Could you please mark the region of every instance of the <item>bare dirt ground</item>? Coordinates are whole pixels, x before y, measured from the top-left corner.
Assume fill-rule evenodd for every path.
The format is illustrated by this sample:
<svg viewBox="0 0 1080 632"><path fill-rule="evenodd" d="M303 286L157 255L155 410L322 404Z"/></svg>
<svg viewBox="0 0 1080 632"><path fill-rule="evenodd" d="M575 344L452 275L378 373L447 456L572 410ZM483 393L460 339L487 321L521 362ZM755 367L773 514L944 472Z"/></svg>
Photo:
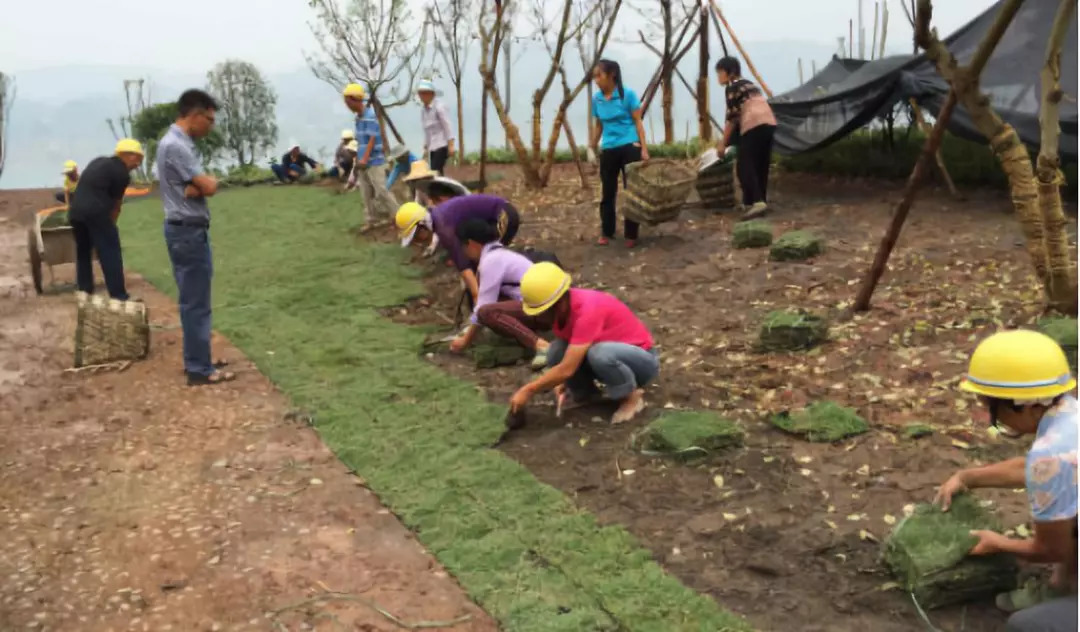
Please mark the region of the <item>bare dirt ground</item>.
<svg viewBox="0 0 1080 632"><path fill-rule="evenodd" d="M641 419L615 428L607 424L611 409L586 409L555 420L551 400L542 397L529 413L530 424L502 448L542 480L562 490L605 522L625 525L671 573L766 630L796 629L894 632L924 628L907 594L897 591L878 563L880 544L907 504L930 501L936 487L960 466L1021 454L1025 444L994 438L971 416L970 402L954 390L977 339L997 327L1030 324L1043 304L1004 191L968 192L964 202L930 190L917 203L868 314L834 324L829 344L805 354L759 354L752 349L765 312L795 306L836 317L850 304L899 195L899 183L851 182L785 174L770 215L777 234L796 227L814 230L827 239L827 253L807 263L770 263L766 250L733 250L729 241L734 215L687 210L678 222L643 230L639 248L629 252L618 241L603 249L590 244L599 233L594 191L582 191L572 166L566 164L543 193L529 193L509 177L493 186L524 212L518 243L556 252L579 284L613 291L626 300L652 329L661 348L663 367L659 383L649 388L650 407ZM663 409L712 409L743 423L749 433L746 448L707 466L687 467L639 456L627 447L633 433ZM811 444L790 438L766 423L767 415L825 398L854 407L871 423L873 431L837 445ZM445 325L460 292L456 276L439 261L428 265L431 296L393 314L401 322ZM503 401L530 376L523 366L477 372L469 360L436 354L431 361L483 387L494 401ZM1005 620L989 603L935 610L930 617L943 630L993 630ZM1028 519L1022 492L979 492L993 502L1006 525L1015 527ZM912 421L933 424L935 435L917 440L905 438L902 429Z"/></svg>
<svg viewBox="0 0 1080 632"><path fill-rule="evenodd" d="M439 629L490 631L498 629L357 477L346 471L302 419L291 418L286 400L226 339L214 336L215 357L228 359L240 378L226 387L195 389L184 386L180 360L181 336L174 304L138 277L130 277L132 293L146 299L154 327L151 356L122 372L70 374L75 308L70 291L36 297L29 278L24 224L32 210L50 204L48 191L0 191L0 474L0 630L120 630L397 630L381 609L407 623L460 620ZM57 280L71 282L72 266L62 266Z"/></svg>

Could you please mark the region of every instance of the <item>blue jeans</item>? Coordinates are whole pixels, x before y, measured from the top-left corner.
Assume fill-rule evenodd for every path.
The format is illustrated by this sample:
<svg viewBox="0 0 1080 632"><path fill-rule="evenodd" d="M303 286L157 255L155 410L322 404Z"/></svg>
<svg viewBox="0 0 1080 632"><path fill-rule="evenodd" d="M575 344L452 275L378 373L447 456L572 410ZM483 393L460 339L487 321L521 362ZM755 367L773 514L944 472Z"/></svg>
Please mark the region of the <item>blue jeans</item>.
<svg viewBox="0 0 1080 632"><path fill-rule="evenodd" d="M284 182L293 180L300 176L303 176L306 172L305 168L301 165L297 164L290 164L286 165L278 164L271 164L271 170L280 181ZM294 176L288 172L293 170L298 175Z"/></svg>
<svg viewBox="0 0 1080 632"><path fill-rule="evenodd" d="M579 402L597 394L596 380L604 385L604 396L611 400L623 400L636 390L650 383L659 374L660 364L655 350L646 350L634 345L616 342L595 343L588 349L585 360L566 384L572 396ZM547 357L547 368L554 367L561 362L569 345L567 341L557 338L549 346Z"/></svg>
<svg viewBox="0 0 1080 632"><path fill-rule="evenodd" d="M164 233L175 280L178 290L180 319L183 333L183 355L185 371L189 374L209 375L214 372L211 357L211 281L213 273L212 257L208 229L199 227L165 224Z"/></svg>

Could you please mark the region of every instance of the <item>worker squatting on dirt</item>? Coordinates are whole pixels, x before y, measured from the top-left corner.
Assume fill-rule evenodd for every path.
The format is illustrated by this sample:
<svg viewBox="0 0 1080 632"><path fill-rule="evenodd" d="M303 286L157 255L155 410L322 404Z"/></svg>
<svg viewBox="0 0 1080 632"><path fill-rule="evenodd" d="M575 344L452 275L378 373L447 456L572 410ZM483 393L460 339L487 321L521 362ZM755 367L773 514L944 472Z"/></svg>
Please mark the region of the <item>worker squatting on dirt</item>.
<svg viewBox="0 0 1080 632"><path fill-rule="evenodd" d="M340 142L335 152L334 165L327 171L327 175L340 181L347 179L352 170L356 154L355 132L349 128L342 131ZM350 144L352 148L350 151Z"/></svg>
<svg viewBox="0 0 1080 632"><path fill-rule="evenodd" d="M213 265L209 237L210 211L207 199L218 191L217 179L206 173L193 142L209 134L215 122L216 103L210 95L200 90L193 89L183 92L178 101L178 117L160 141L157 152L157 161L161 196L165 215L164 235L178 290L178 300L183 339L183 353L184 367L189 385L212 385L234 380L235 374L221 370L223 362L213 363L211 353L211 284Z"/></svg>
<svg viewBox="0 0 1080 632"><path fill-rule="evenodd" d="M572 288L572 277L553 262L539 262L530 267L521 280L522 309L525 314L538 319L542 326L550 326L556 336L547 353L547 372L519 389L510 400L510 411L516 414L538 393L554 389L563 410L587 404L601 396L620 403L611 421L615 424L630 420L645 407L643 387L658 376L660 365L652 336L643 322L620 299L601 291ZM596 382L603 384L602 394L597 388Z"/></svg>
<svg viewBox="0 0 1080 632"><path fill-rule="evenodd" d="M320 167L319 163L303 152L298 144L292 143L289 150L282 155L280 163L271 165L271 170L281 183L293 182L307 173L307 166L316 171Z"/></svg>
<svg viewBox="0 0 1080 632"><path fill-rule="evenodd" d="M132 139L122 139L116 145L114 155L95 158L87 166L81 178L77 195L72 198L67 217L72 228L76 249L76 276L78 289L89 294L94 291L93 266L93 252L97 253L110 297L119 300L129 300L125 285L121 245L116 222L120 213L125 191L130 183L130 172L142 163L145 154L140 143Z"/></svg>
<svg viewBox="0 0 1080 632"><path fill-rule="evenodd" d="M1023 590L998 596L998 606L1013 613L1005 629L1011 632L1061 632L1077 630L1077 514L1078 494L1077 475L1078 403L1069 393L1076 385L1064 353L1054 340L1038 332L1015 330L994 334L979 344L971 358L968 373L960 388L977 395L988 411L990 424L1011 436L1036 435L1028 454L991 465L961 470L948 479L938 490L936 501L947 510L954 495L969 488L1026 488L1034 526L1034 538L1012 539L992 531L972 532L979 540L970 555L1009 553L1029 562L1055 565L1050 587L1060 595L1030 606L1034 599Z"/></svg>
<svg viewBox="0 0 1080 632"><path fill-rule="evenodd" d="M539 320L526 314L522 309L521 280L525 273L533 264L533 260L504 246L500 241L496 227L483 219L471 218L459 223L456 230L458 240L467 257L476 264L479 288L469 326L464 333L451 342L450 351L462 352L473 342L481 326L486 326L499 335L516 341L523 347L534 352L533 369L546 367L548 342L536 335L543 327Z"/></svg>
<svg viewBox="0 0 1080 632"><path fill-rule="evenodd" d="M375 228L389 223L390 216L397 205L385 185L387 171L384 154L381 127L373 105L367 97L365 89L360 84L352 83L345 87L343 95L346 106L356 115L355 132L358 148L358 155L348 182L350 189L354 186L359 188L363 199L365 219L361 232L367 232Z"/></svg>
<svg viewBox="0 0 1080 632"><path fill-rule="evenodd" d="M67 160L64 164L62 174L64 177L62 183L62 190L55 194L55 198L58 202L66 205L70 205L71 199L78 184L79 176L79 170L76 162L72 160Z"/></svg>
<svg viewBox="0 0 1080 632"><path fill-rule="evenodd" d="M511 243L518 230L520 217L515 207L506 200L498 196L480 194L460 195L451 188L433 183L427 186L427 195L435 205L430 212L416 202L409 202L402 205L396 214L395 220L403 248L412 245L424 246L431 242L426 251L432 253L435 242L446 249L453 264L459 272L475 304L479 290L476 272L457 235L457 227L466 220L477 219L487 222L495 228L500 242L505 246Z"/></svg>

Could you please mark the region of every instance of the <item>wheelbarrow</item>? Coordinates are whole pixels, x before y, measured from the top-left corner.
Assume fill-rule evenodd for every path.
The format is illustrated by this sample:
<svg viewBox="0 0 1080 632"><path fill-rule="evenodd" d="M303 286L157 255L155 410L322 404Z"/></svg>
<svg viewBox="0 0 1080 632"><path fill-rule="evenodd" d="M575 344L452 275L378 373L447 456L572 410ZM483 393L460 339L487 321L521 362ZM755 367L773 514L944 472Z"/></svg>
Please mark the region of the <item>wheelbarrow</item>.
<svg viewBox="0 0 1080 632"><path fill-rule="evenodd" d="M67 205L61 205L40 210L36 213L34 224L28 228L27 234L30 269L35 290L39 295L44 293L42 266L48 266L50 277L50 285L54 284L53 266L75 262L76 252L73 230L69 225L43 225L49 217L56 213L67 211Z"/></svg>

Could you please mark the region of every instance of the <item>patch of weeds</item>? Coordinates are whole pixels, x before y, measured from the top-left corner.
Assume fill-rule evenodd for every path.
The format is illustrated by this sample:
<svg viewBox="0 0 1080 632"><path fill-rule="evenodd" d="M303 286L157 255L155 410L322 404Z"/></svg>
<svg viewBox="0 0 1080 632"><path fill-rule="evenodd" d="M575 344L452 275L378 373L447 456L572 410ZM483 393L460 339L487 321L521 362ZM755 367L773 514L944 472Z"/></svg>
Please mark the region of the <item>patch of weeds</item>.
<svg viewBox="0 0 1080 632"><path fill-rule="evenodd" d="M1015 587L1017 566L1014 558L1008 555L968 556L977 539L969 531L979 529L1000 530L1000 525L988 511L981 507L973 495L963 494L954 498L947 513L932 504L920 504L912 514L898 524L884 545L883 560L908 592L912 592L923 608L934 608L951 604L988 598L999 592Z"/></svg>
<svg viewBox="0 0 1080 632"><path fill-rule="evenodd" d="M425 331L393 323L378 312L422 293L419 268L408 265L402 248L355 239L346 229L360 221L361 209L356 197L335 195L320 187L256 187L227 190L210 201L214 220L214 326L242 350L287 395L296 409L319 411L315 428L346 466L361 474L380 498L457 578L470 595L508 630L523 632L632 629L642 631L748 630L748 624L667 574L623 528L601 525L554 488L539 483L523 466L488 446L503 432L506 407L488 402L473 385L453 378L416 354ZM148 205L122 214L126 260L158 288L174 297L176 289L160 232L159 202L137 201L128 206Z"/></svg>
<svg viewBox="0 0 1080 632"><path fill-rule="evenodd" d="M684 460L708 457L743 444L744 432L737 423L709 412L695 411L683 411L664 414L636 434L632 442L634 448L646 454L661 456L669 456Z"/></svg>
<svg viewBox="0 0 1080 632"><path fill-rule="evenodd" d="M912 423L906 425L903 431L904 436L909 439L917 439L932 435L934 432L934 428L928 424L916 423Z"/></svg>
<svg viewBox="0 0 1080 632"><path fill-rule="evenodd" d="M760 351L789 351L809 349L825 341L828 336L828 325L824 318L801 310L776 310L767 314L760 328L758 347Z"/></svg>
<svg viewBox="0 0 1080 632"><path fill-rule="evenodd" d="M811 442L833 442L868 431L869 427L866 421L858 415L854 409L843 407L831 401L822 401L814 403L802 410L793 413L785 412L775 415L771 419L771 423L785 432L799 436Z"/></svg>

